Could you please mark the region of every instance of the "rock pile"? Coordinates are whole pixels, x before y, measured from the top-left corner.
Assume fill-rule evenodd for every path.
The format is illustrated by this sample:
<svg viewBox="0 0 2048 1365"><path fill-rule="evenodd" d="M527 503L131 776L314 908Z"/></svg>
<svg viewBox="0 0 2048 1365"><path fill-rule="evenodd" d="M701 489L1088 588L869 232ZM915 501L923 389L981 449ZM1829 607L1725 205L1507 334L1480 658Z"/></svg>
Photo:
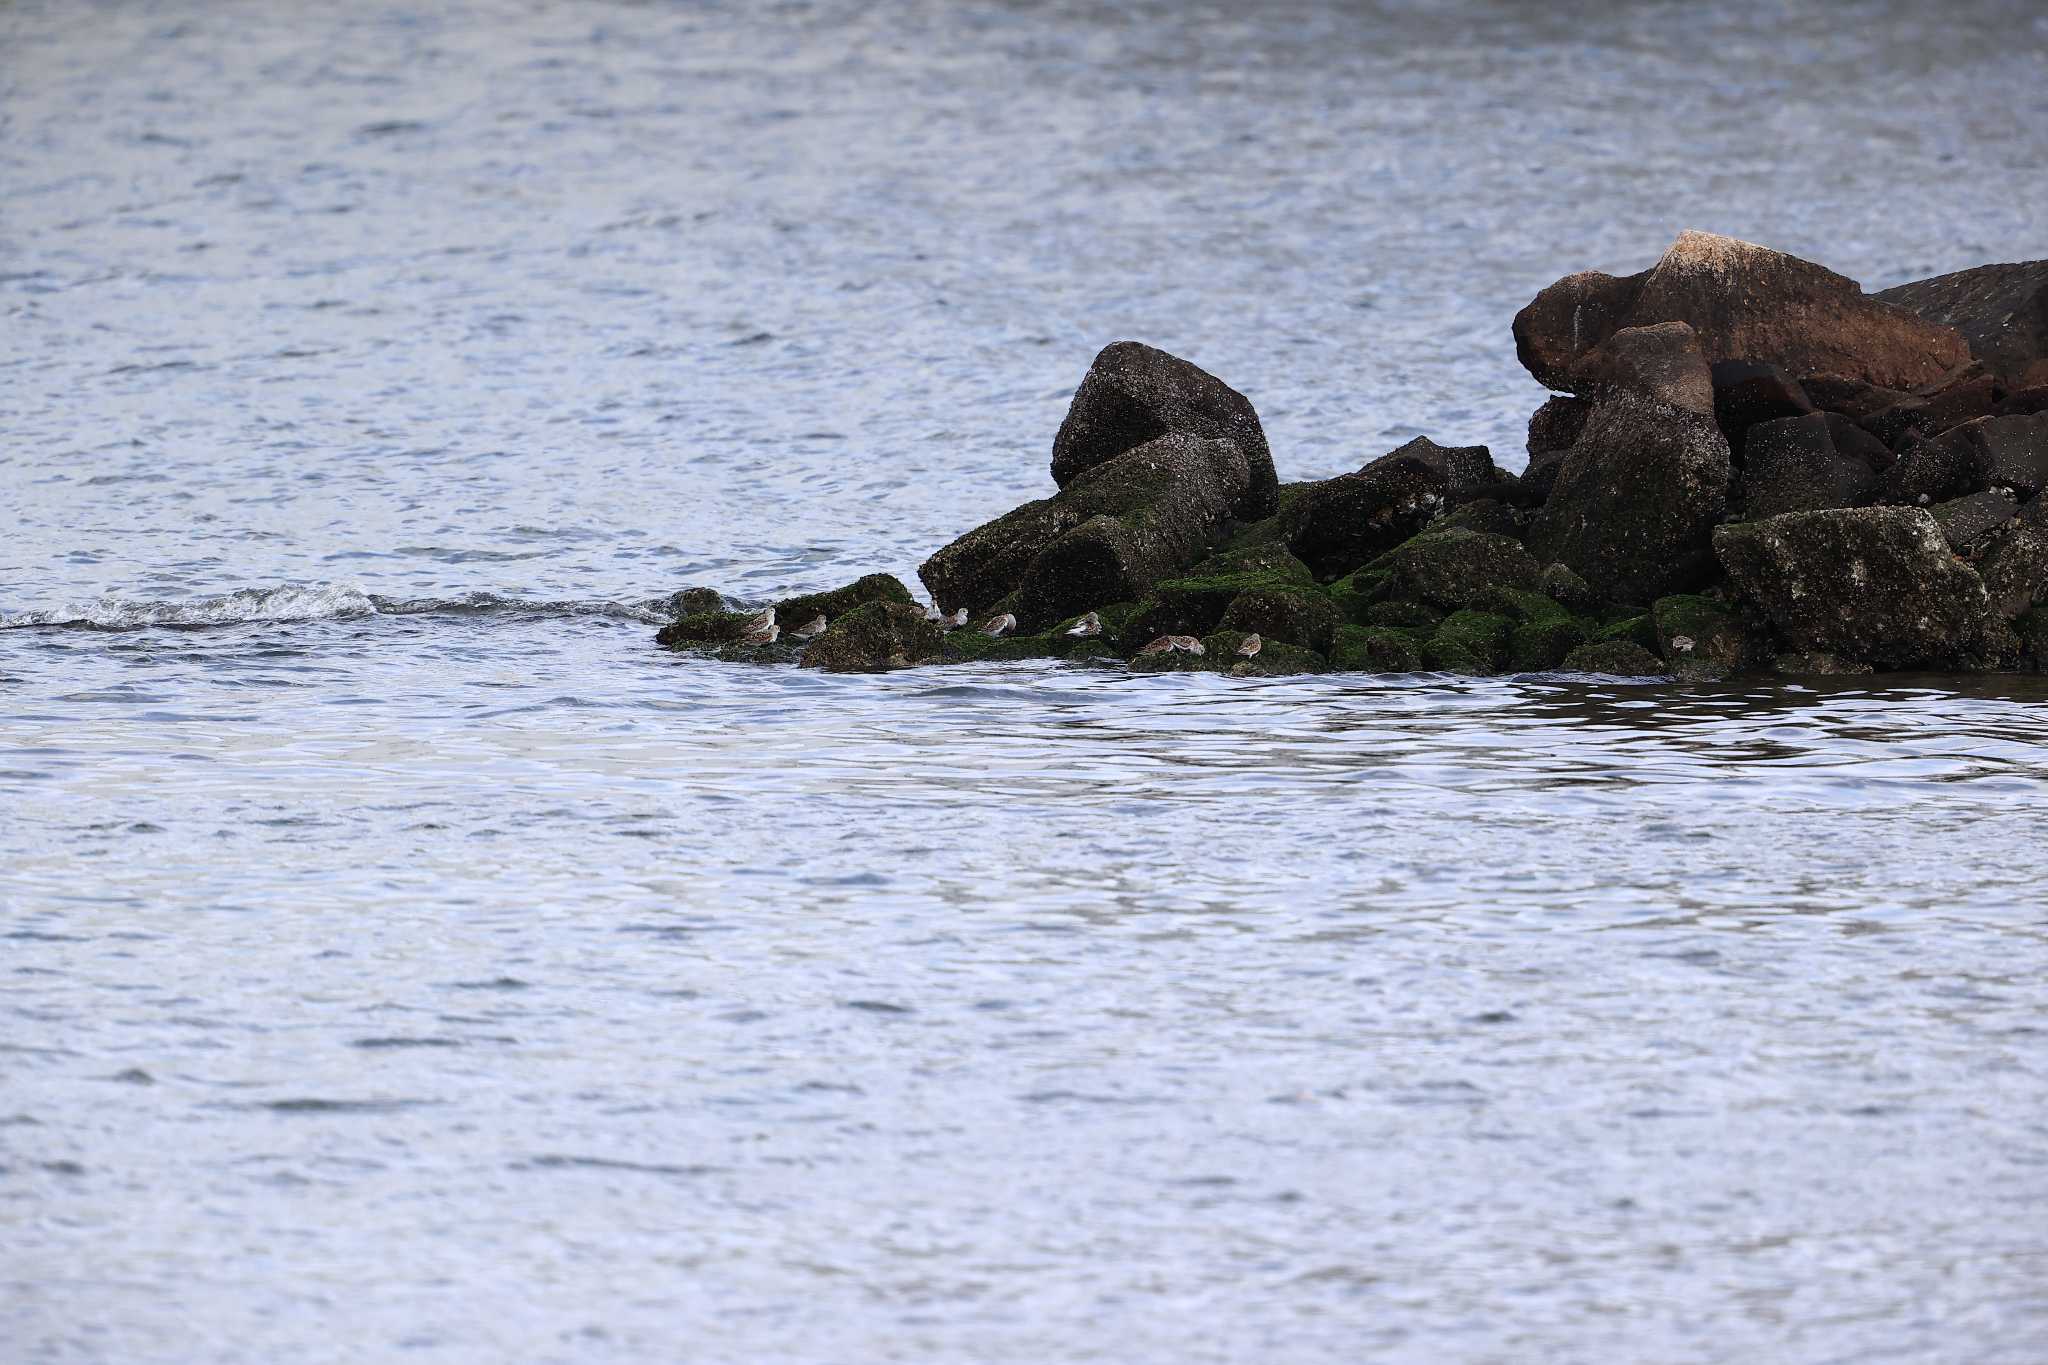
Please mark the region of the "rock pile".
<svg viewBox="0 0 2048 1365"><path fill-rule="evenodd" d="M1132 670L1271 675L1320 671L1575 672L1713 678L1741 672L2048 669L2048 262L1982 267L1866 296L1855 282L1806 261L1728 238L1686 231L1650 270L1624 278L1585 271L1545 288L1513 321L1519 358L1554 395L1530 419L1527 468L1507 473L1483 446L1443 446L1422 437L1332 480L1282 485L1252 403L1195 365L1134 341L1105 348L1080 385L1053 445L1053 492L941 547L919 569L931 609L886 574L774 606L784 623L829 621L817 639L760 641L759 616L698 595L659 640L732 658L782 658L829 670L874 670L950 661L1038 658L1125 660Z"/></svg>

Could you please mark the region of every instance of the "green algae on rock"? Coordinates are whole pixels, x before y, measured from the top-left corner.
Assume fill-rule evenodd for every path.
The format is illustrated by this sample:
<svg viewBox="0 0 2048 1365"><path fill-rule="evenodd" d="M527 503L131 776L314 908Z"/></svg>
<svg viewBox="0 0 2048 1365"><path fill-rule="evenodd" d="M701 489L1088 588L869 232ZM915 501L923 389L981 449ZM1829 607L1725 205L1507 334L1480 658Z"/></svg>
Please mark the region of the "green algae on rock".
<svg viewBox="0 0 2048 1365"><path fill-rule="evenodd" d="M909 667L940 659L945 637L920 605L893 601L871 601L831 622L827 630L804 649L801 666L831 672L867 672Z"/></svg>

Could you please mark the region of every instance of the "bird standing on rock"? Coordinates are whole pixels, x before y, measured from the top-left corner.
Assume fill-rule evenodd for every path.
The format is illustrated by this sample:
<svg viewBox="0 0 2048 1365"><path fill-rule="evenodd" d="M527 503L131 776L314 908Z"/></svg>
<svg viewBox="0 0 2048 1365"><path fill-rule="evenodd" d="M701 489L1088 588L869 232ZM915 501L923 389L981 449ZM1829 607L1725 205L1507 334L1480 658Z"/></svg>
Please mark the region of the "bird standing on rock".
<svg viewBox="0 0 2048 1365"><path fill-rule="evenodd" d="M1262 647L1262 637L1257 633L1250 633L1240 643L1236 651L1239 656L1246 658L1256 657Z"/></svg>
<svg viewBox="0 0 2048 1365"><path fill-rule="evenodd" d="M1014 614L1002 613L991 618L983 624L982 631L990 637L998 637L1014 629L1017 623Z"/></svg>
<svg viewBox="0 0 2048 1365"><path fill-rule="evenodd" d="M968 619L968 610L963 606L950 613L942 613L934 606L928 613L927 619L933 621L943 630L955 629L965 625Z"/></svg>
<svg viewBox="0 0 2048 1365"><path fill-rule="evenodd" d="M1084 637L1100 635L1102 627L1097 612L1090 611L1063 633L1069 636Z"/></svg>
<svg viewBox="0 0 2048 1365"><path fill-rule="evenodd" d="M1161 635L1138 650L1139 655L1153 655L1178 651L1190 653L1199 656L1205 653L1204 647L1198 638L1184 635Z"/></svg>
<svg viewBox="0 0 2048 1365"><path fill-rule="evenodd" d="M822 613L817 615L809 622L803 626L792 628L789 633L795 638L808 641L823 633L827 629L828 620Z"/></svg>

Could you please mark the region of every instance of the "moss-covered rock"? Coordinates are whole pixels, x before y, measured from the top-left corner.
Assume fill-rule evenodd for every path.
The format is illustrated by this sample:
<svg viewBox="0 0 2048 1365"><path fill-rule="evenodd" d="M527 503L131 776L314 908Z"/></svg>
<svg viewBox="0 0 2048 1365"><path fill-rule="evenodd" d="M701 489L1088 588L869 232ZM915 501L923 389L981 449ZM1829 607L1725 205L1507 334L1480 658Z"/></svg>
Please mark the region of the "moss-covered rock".
<svg viewBox="0 0 2048 1365"><path fill-rule="evenodd" d="M1658 649L1658 639L1653 618L1647 613L1620 610L1612 613L1613 619L1603 620L1593 639L1593 643L1629 643L1654 655Z"/></svg>
<svg viewBox="0 0 2048 1365"><path fill-rule="evenodd" d="M1547 672L1559 669L1574 650L1590 642L1590 627L1581 619L1561 612L1554 615L1521 621L1514 626L1509 642L1508 667L1515 672Z"/></svg>
<svg viewBox="0 0 2048 1365"><path fill-rule="evenodd" d="M1331 665L1340 671L1383 673L1415 672L1422 668L1421 640L1415 631L1390 627L1368 627L1344 625L1337 630L1330 657Z"/></svg>
<svg viewBox="0 0 2048 1365"><path fill-rule="evenodd" d="M886 601L908 603L913 601L911 593L900 580L891 575L876 573L863 576L851 583L831 591L794 596L777 604L778 621L787 629L801 626L821 615L832 621L869 602Z"/></svg>
<svg viewBox="0 0 2048 1365"><path fill-rule="evenodd" d="M1513 624L1506 616L1464 609L1446 617L1423 647L1422 656L1427 667L1441 671L1472 675L1500 673L1506 666Z"/></svg>
<svg viewBox="0 0 2048 1365"><path fill-rule="evenodd" d="M1248 658L1237 653L1249 633L1225 628L1203 638L1206 654L1201 657L1215 669L1237 677L1275 677L1326 672L1330 666L1326 658L1320 653L1283 642L1264 638L1256 655Z"/></svg>
<svg viewBox="0 0 2048 1365"><path fill-rule="evenodd" d="M1447 613L1426 603L1397 600L1387 600L1372 603L1366 606L1358 623L1369 626L1386 626L1424 629L1432 633Z"/></svg>
<svg viewBox="0 0 2048 1365"><path fill-rule="evenodd" d="M1294 499L1284 517L1289 547L1324 581L1340 578L1415 535L1445 503L1449 484L1445 474L1418 459L1385 457L1356 472L1312 485Z"/></svg>
<svg viewBox="0 0 2048 1365"><path fill-rule="evenodd" d="M1512 505L1496 497L1482 497L1456 506L1434 518L1425 528L1425 533L1436 533L1457 529L1462 529L1484 534L1502 535L1519 540L1526 529L1524 519Z"/></svg>
<svg viewBox="0 0 2048 1365"><path fill-rule="evenodd" d="M1660 658L1638 645L1628 640L1608 640L1583 645L1571 651L1562 662L1562 671L1629 677L1667 677L1667 671Z"/></svg>
<svg viewBox="0 0 2048 1365"><path fill-rule="evenodd" d="M725 608L725 601L721 594L714 589L702 586L694 586L684 588L670 595L663 604L670 615L678 619L689 616L722 612Z"/></svg>
<svg viewBox="0 0 2048 1365"><path fill-rule="evenodd" d="M1390 596L1420 601L1448 610L1470 606L1481 592L1494 587L1533 588L1540 579L1540 568L1520 542L1503 535L1457 528L1418 535L1381 558L1376 565L1392 573Z"/></svg>
<svg viewBox="0 0 2048 1365"><path fill-rule="evenodd" d="M944 634L927 618L924 609L912 603L874 600L831 621L826 631L805 648L801 666L831 672L881 671L909 667L938 660L944 650Z"/></svg>
<svg viewBox="0 0 2048 1365"><path fill-rule="evenodd" d="M1748 624L1734 607L1701 595L1672 595L1657 600L1650 615L1657 642L1657 650L1673 675L1683 680L1712 680L1729 676L1750 667L1758 653Z"/></svg>
<svg viewBox="0 0 2048 1365"><path fill-rule="evenodd" d="M2019 617L2012 625L2017 644L2015 664L2022 670L2037 673L2048 673L2048 608L2037 608Z"/></svg>
<svg viewBox="0 0 2048 1365"><path fill-rule="evenodd" d="M757 614L749 612L710 611L690 614L661 628L656 635L657 643L669 647L737 645L753 628Z"/></svg>
<svg viewBox="0 0 2048 1365"><path fill-rule="evenodd" d="M1322 591L1314 587L1257 587L1238 594L1227 607L1218 625L1222 629L1240 632L1256 632L1269 641L1294 645L1317 651L1327 651L1341 619L1336 608Z"/></svg>
<svg viewBox="0 0 2048 1365"><path fill-rule="evenodd" d="M1543 569L1538 584L1540 590L1571 611L1586 611L1598 603L1598 596L1584 578L1562 563L1551 563Z"/></svg>
<svg viewBox="0 0 2048 1365"><path fill-rule="evenodd" d="M1280 548L1271 562L1263 562L1247 568L1230 568L1228 562L1205 561L1187 575L1155 582L1126 624L1127 643L1134 647L1166 634L1205 635L1218 628L1229 605L1243 593L1261 591L1284 593L1314 590L1300 562Z"/></svg>
<svg viewBox="0 0 2048 1365"><path fill-rule="evenodd" d="M1391 573L1385 569L1363 568L1330 584L1327 589L1328 595L1345 620L1355 624L1370 624L1370 608L1386 599L1392 579Z"/></svg>

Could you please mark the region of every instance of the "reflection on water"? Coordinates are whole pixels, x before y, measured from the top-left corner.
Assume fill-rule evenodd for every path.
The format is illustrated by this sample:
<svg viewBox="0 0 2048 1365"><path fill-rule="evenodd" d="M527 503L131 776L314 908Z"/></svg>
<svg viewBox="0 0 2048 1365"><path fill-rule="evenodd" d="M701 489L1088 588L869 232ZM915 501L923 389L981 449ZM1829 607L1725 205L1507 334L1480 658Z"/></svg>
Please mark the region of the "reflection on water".
<svg viewBox="0 0 2048 1365"><path fill-rule="evenodd" d="M1346 470L1422 431L1515 461L1535 391L1514 362L1505 320L1567 268L1637 269L1688 224L1811 254L1873 285L2041 251L2047 22L2026 5L1855 4L1760 17L1742 6L974 5L883 3L90 6L0 5L6 211L0 249L0 1197L0 1338L25 1360L1834 1360L2048 1359L2047 927L2036 864L2048 808L2044 680L1879 678L1675 688L1573 678L1230 680L1024 664L848 678L704 664L652 648L649 602L693 581L757 599L911 566L952 533L1045 489L1050 433L1094 349L1131 334L1197 358L1255 398L1286 478Z"/></svg>

